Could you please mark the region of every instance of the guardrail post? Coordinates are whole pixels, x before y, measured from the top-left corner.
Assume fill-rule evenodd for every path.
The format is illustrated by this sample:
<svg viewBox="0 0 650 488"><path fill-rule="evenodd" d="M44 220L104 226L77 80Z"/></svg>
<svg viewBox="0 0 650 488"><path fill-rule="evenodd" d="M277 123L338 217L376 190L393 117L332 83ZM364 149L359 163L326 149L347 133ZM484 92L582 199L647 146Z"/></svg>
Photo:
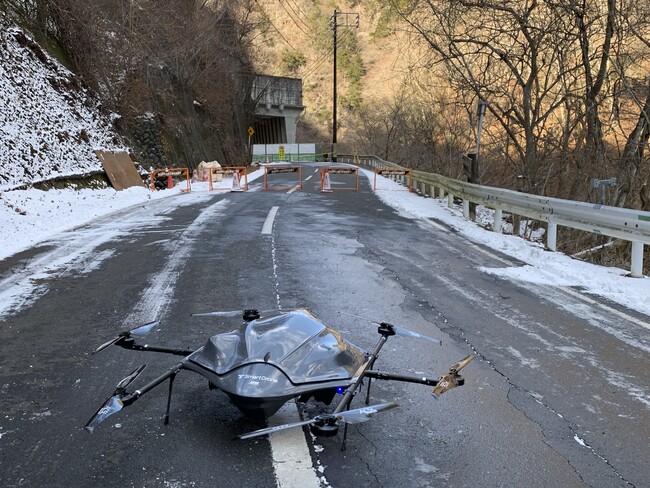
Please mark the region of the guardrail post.
<svg viewBox="0 0 650 488"><path fill-rule="evenodd" d="M453 208L454 202L454 198L452 194L450 192L448 195L448 206L449 208Z"/></svg>
<svg viewBox="0 0 650 488"><path fill-rule="evenodd" d="M631 276L638 278L643 277L643 255L644 243L636 241L632 241L631 264Z"/></svg>
<svg viewBox="0 0 650 488"><path fill-rule="evenodd" d="M465 199L463 199L463 215L465 219L469 220L470 218L470 204L469 200Z"/></svg>
<svg viewBox="0 0 650 488"><path fill-rule="evenodd" d="M431 198L435 198L435 195L436 189L434 185L430 185L429 190L430 188L430 193L429 193Z"/></svg>
<svg viewBox="0 0 650 488"><path fill-rule="evenodd" d="M557 224L549 222L547 224L547 242L546 246L548 250L553 251L557 251Z"/></svg>
<svg viewBox="0 0 650 488"><path fill-rule="evenodd" d="M496 232L501 233L502 227L502 209L498 208L495 209L494 218L493 228L494 232Z"/></svg>

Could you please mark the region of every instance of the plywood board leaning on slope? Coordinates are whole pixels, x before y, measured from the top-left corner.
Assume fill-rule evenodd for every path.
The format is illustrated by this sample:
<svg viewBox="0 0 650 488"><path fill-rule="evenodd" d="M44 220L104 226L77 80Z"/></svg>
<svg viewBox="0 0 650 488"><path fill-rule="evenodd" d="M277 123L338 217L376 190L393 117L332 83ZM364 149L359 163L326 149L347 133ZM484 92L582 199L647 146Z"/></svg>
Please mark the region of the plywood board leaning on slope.
<svg viewBox="0 0 650 488"><path fill-rule="evenodd" d="M101 162L104 169L113 187L119 191L134 186L145 186L143 181L136 168L134 163L126 152L101 151L96 151L97 156Z"/></svg>

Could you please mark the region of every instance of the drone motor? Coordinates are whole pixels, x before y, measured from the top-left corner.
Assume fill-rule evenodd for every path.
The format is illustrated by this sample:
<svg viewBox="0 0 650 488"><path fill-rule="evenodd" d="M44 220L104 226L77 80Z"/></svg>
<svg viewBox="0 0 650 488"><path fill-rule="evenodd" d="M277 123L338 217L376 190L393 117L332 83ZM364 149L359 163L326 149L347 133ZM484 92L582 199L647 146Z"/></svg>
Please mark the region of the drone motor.
<svg viewBox="0 0 650 488"><path fill-rule="evenodd" d="M337 419L335 415L330 415L327 414L319 416L318 421L310 425L310 429L312 433L316 436L323 437L333 437L337 435L339 427Z"/></svg>

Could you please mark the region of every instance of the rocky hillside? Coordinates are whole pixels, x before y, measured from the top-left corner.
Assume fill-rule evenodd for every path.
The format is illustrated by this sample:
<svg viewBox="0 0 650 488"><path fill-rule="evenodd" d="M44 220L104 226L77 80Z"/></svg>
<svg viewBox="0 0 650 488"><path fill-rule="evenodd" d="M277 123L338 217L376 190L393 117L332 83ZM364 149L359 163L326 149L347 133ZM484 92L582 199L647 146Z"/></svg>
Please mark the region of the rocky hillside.
<svg viewBox="0 0 650 488"><path fill-rule="evenodd" d="M60 178L74 178L101 171L101 164L94 153L96 149L114 150L125 150L108 117L100 115L100 105L90 92L82 87L77 77L51 57L25 32L4 16L0 16L0 99L2 108L0 112L0 190L6 190L34 183Z"/></svg>

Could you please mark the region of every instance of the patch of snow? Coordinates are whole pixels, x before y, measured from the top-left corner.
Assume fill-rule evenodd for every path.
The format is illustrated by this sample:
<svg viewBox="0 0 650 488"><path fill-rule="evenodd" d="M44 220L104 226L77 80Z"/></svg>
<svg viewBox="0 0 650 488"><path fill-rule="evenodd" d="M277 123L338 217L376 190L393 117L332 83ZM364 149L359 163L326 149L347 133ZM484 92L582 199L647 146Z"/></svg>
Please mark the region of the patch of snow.
<svg viewBox="0 0 650 488"><path fill-rule="evenodd" d="M0 16L0 134L0 191L64 176L78 176L103 170L94 150L126 150L118 136L112 129L110 117L101 116L99 102L82 86L76 76L42 50L27 33Z"/></svg>
<svg viewBox="0 0 650 488"><path fill-rule="evenodd" d="M383 202L397 210L403 216L413 219L431 219L446 224L471 241L488 247L525 263L525 267L513 266L497 268L482 268L483 271L506 278L531 283L539 283L553 286L576 287L593 294L603 297L649 316L650 314L650 301L645 298L650 296L650 278L628 278L628 271L618 268L600 266L574 259L564 253L546 251L542 245L515 236L496 233L463 218L461 209L447 207L447 199L424 198L414 193L393 190L404 189L402 185L385 178L381 186L387 190L375 192ZM363 168L360 173L367 177L372 185L374 173Z"/></svg>

